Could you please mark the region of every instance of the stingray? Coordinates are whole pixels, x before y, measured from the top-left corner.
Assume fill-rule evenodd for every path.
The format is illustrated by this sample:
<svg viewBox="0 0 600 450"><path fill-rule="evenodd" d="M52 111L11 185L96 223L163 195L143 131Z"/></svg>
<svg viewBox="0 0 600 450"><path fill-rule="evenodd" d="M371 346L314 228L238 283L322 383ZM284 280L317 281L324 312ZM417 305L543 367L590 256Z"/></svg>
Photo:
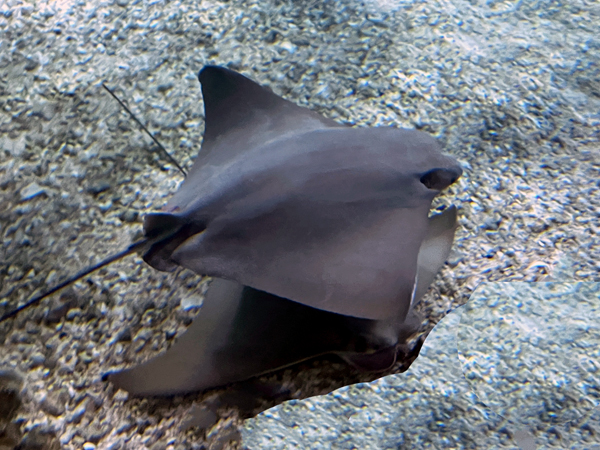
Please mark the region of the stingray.
<svg viewBox="0 0 600 450"><path fill-rule="evenodd" d="M421 320L412 307L408 318L399 322L364 319L328 312L245 286L235 281L216 278L211 282L199 314L186 331L165 353L131 369L109 374L107 378L117 386L135 395L171 395L203 390L247 379L286 367L317 356L331 353L339 356L351 365L362 371L380 372L390 369L396 361L397 346L419 329ZM452 207L429 218L428 232L419 253L417 292L424 293L447 257L452 243L456 221L456 208Z"/></svg>
<svg viewBox="0 0 600 450"><path fill-rule="evenodd" d="M140 253L146 263L158 270L169 271L182 267L213 278L198 316L179 340L165 353L139 366L107 375L114 384L138 395L168 395L207 389L254 377L319 355L334 353L361 370L383 371L394 364L397 347L421 325L414 308L447 258L456 229L456 210L453 206L429 218L432 199L459 178L462 171L456 159L442 153L436 139L421 131L388 127L349 127L287 101L240 74L222 67L206 66L199 74L205 109L205 132L201 150L181 187L161 211L145 215L143 240L6 315L2 320L94 270L134 251Z"/></svg>

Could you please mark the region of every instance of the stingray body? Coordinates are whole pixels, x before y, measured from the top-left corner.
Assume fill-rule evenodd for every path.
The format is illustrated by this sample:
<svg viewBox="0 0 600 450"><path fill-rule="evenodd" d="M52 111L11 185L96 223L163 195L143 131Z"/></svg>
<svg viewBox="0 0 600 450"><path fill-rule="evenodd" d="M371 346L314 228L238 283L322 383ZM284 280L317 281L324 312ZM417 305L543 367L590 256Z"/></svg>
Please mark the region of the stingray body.
<svg viewBox="0 0 600 450"><path fill-rule="evenodd" d="M139 366L109 375L109 379L118 387L137 395L171 395L207 389L246 379L294 364L313 357L329 353L336 354L358 369L377 372L389 369L396 361L396 347L419 328L422 319L411 310L404 321L363 319L320 310L242 285L234 281L215 278L211 283L198 316L177 342L165 353ZM427 235L419 255L417 291L424 292L443 263L450 249L456 222L456 208L451 208L430 218Z"/></svg>
<svg viewBox="0 0 600 450"><path fill-rule="evenodd" d="M413 309L443 264L451 247L456 225L456 209L452 207L429 219L432 198L462 175L461 167L452 157L442 154L436 141L424 132L393 128L352 128L335 122L285 100L242 75L221 67L207 66L200 73L207 125L201 150L185 182L160 213L147 214L143 228L149 241L143 252L145 262L162 271L181 266L213 278L198 318L167 352L139 366L108 375L115 385L138 395L168 395L206 389L249 378L322 354L334 352L356 367L367 370L385 370L395 362L396 346L420 326Z"/></svg>

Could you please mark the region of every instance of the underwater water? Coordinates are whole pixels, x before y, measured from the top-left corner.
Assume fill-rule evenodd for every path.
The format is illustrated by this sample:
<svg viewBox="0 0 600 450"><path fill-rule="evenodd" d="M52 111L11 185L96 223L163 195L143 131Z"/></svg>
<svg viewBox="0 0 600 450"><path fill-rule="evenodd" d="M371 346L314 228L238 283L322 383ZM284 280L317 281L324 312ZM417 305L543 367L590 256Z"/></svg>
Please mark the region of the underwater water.
<svg viewBox="0 0 600 450"><path fill-rule="evenodd" d="M102 87L103 82L115 91L183 167L190 169L202 142L205 115L197 71L207 64L226 66L249 77L291 101L346 125L414 127L437 138L444 150L462 163L463 175L434 201L434 205L456 205L459 219L451 255L418 308L425 319L421 331L425 334L441 323L426 340L421 354L407 372L401 362L385 375L357 373L335 358L310 361L260 378L266 383L285 387L293 401L263 400L247 414L232 406L215 407L228 389L168 398L136 398L102 380L105 372L139 364L169 347L200 312L207 279L188 271L158 272L134 255L108 266L0 324L0 448L80 449L371 448L556 448L593 449L600 445L595 328L600 267L599 224L600 206L600 3L592 1L274 1L3 1L0 5L0 311L1 315L89 265L126 248L141 235L144 214L160 209L177 190L184 178ZM508 321L507 342L494 334L507 311L486 300L511 293L516 285L563 282L565 296L546 297L538 293L526 296L529 308L517 322ZM536 334L510 324L526 321L555 331ZM526 347L515 349L515 328L528 339L528 359L519 359Z"/></svg>

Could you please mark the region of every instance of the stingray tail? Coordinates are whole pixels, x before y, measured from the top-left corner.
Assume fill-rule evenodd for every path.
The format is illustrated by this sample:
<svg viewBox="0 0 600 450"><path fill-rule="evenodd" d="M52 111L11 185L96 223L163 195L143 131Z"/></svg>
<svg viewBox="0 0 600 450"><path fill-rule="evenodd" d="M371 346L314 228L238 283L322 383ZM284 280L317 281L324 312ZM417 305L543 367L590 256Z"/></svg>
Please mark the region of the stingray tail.
<svg viewBox="0 0 600 450"><path fill-rule="evenodd" d="M97 264L87 268L57 285L40 295L36 296L20 306L0 317L0 323L1 323L15 316L20 312L38 303L45 298L70 285L101 268L121 259L143 247L149 242L146 238L130 245L126 250L110 256L104 260Z"/></svg>
<svg viewBox="0 0 600 450"><path fill-rule="evenodd" d="M169 152L165 148L150 132L120 99L103 83L102 85L104 89L108 91L109 93L120 105L140 127L154 142L158 146L162 153L180 172L185 178L188 175L185 171Z"/></svg>

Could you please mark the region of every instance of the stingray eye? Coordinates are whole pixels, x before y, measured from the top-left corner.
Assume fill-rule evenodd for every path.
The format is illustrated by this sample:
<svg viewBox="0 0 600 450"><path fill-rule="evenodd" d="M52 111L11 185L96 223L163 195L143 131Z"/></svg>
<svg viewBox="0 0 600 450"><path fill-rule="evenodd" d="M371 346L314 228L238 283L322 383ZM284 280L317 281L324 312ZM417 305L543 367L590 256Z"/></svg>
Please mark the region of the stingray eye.
<svg viewBox="0 0 600 450"><path fill-rule="evenodd" d="M463 172L460 168L447 169L441 168L437 168L429 171L422 175L419 181L429 189L441 191L456 181Z"/></svg>

